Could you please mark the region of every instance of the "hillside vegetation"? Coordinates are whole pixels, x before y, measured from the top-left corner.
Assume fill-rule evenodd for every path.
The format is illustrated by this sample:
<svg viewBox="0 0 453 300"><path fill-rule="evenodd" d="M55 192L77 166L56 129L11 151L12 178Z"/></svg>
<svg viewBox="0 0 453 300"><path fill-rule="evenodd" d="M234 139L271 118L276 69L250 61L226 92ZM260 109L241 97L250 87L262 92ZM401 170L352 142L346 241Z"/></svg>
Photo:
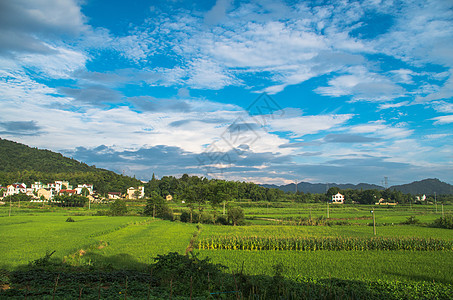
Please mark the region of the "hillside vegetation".
<svg viewBox="0 0 453 300"><path fill-rule="evenodd" d="M24 182L29 186L36 181L47 183L57 180L67 180L73 185L85 183L93 184L98 193L104 194L110 191L119 191L124 193L128 187L140 185L140 181L134 178L117 174L111 171L90 166L73 159L65 157L61 154L47 150L43 150L36 148L32 148L25 145L4 139L0 139L0 184L4 186L16 182Z"/></svg>

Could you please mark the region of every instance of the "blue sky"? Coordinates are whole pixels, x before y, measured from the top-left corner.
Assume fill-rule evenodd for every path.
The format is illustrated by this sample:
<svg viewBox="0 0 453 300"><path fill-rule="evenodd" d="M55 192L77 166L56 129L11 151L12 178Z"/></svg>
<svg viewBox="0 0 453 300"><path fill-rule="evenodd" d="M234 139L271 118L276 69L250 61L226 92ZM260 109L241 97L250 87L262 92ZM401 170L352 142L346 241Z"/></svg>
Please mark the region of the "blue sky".
<svg viewBox="0 0 453 300"><path fill-rule="evenodd" d="M218 178L280 184L297 181L351 183L365 182L379 184L388 176L390 185L435 177L453 184L453 2L444 0L422 1L238 1L226 0L190 2L186 1L17 0L0 2L0 137L32 146L54 150L84 162L146 180L154 173L158 176L188 174Z"/></svg>

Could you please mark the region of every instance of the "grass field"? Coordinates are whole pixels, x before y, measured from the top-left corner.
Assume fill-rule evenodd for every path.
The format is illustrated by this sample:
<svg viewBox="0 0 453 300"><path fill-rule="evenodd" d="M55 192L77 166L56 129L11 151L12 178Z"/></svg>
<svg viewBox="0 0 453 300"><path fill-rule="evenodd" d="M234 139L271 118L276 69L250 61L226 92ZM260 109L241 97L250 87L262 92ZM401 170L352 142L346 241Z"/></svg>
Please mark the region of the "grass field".
<svg viewBox="0 0 453 300"><path fill-rule="evenodd" d="M13 207L11 218L7 207L0 208L0 269L13 270L45 255L47 251L56 251L51 259L75 266L110 267L121 269L145 270L157 255L173 252L184 254L194 234L200 240L216 237L249 237L314 238L339 237L373 238L373 228L370 224L370 209L375 209L378 237L400 238L431 238L453 241L453 231L429 226L441 214L439 209L437 215L432 207L419 206L390 208L352 205L331 208L329 212L331 220L344 220L343 225L321 226L291 226L289 222L275 221L279 219L325 217L327 205L281 203L269 205L265 203L242 203L249 225L239 226L200 225L166 221L135 215L119 217L96 216L92 214L106 206L94 207L90 212L85 208L72 209L31 207ZM453 251L318 251L312 252L284 251L199 250L195 247L195 252L201 258L209 257L214 263L219 263L228 267L227 272L242 272L249 275L273 276L277 265L281 268L284 277L295 282L303 279L320 280L333 278L357 282L431 282L453 285ZM400 225L410 216L414 216L422 223L415 225ZM451 213L452 206L446 206L443 213ZM76 222L65 222L70 215ZM138 212L141 205L136 205L133 211Z"/></svg>
<svg viewBox="0 0 453 300"><path fill-rule="evenodd" d="M0 267L9 269L26 264L45 255L49 251L56 251L52 258L61 260L81 250L87 253L83 258L83 263L90 260L102 263L110 263L120 267L131 266L136 267L140 264L149 264L157 254L163 254L173 251L184 253L192 235L196 228L195 224L174 223L142 217L133 216L119 217L93 216L71 216L76 222L65 222L68 217L57 213L43 213L35 215L19 215L8 217L0 217L0 253L2 253L0 260Z"/></svg>

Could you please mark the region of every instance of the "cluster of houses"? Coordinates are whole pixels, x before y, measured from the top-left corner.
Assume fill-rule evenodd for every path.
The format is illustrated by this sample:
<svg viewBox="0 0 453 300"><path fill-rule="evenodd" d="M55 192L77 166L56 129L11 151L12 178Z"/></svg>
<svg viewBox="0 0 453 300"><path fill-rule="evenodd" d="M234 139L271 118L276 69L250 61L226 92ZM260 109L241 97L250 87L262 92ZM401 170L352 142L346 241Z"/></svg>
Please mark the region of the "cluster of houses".
<svg viewBox="0 0 453 300"><path fill-rule="evenodd" d="M24 194L31 197L33 202L52 201L58 195L79 195L87 197L92 202L96 202L101 201L100 197L96 195L92 184L79 184L75 186L70 185L68 181L54 181L56 182L45 184L39 182L35 182L29 187L24 183L15 183L4 187L0 186L0 191L3 191L3 195L0 194L3 198L18 194ZM140 186L138 187L132 187L128 188L126 194L124 195L119 192L108 192L108 199L140 199L145 197L144 186Z"/></svg>
<svg viewBox="0 0 453 300"><path fill-rule="evenodd" d="M94 192L92 184L80 184L75 187L71 186L68 181L56 181L52 183L44 184L40 182L35 182L29 187L24 183L16 183L9 185L5 188L0 187L0 191L1 189L5 190L2 197L7 197L11 195L22 194L29 195L32 199L32 201L52 201L56 195L82 195L88 197L93 197Z"/></svg>
<svg viewBox="0 0 453 300"><path fill-rule="evenodd" d="M119 192L108 192L108 199L114 200L117 199L125 199L123 198L130 199L141 199L145 197L144 186L141 186L137 187L132 187L128 188L125 195L124 195Z"/></svg>

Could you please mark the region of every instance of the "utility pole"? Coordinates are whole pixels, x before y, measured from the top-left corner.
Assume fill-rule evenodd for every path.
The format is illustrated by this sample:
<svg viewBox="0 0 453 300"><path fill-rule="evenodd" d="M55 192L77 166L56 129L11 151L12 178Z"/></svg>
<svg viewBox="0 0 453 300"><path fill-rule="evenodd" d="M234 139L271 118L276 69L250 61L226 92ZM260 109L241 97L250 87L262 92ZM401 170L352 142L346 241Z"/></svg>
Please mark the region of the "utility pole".
<svg viewBox="0 0 453 300"><path fill-rule="evenodd" d="M11 215L11 211L12 203L11 196L12 196L10 193L10 203L9 214L9 218Z"/></svg>
<svg viewBox="0 0 453 300"><path fill-rule="evenodd" d="M327 200L327 218L329 218L329 203Z"/></svg>
<svg viewBox="0 0 453 300"><path fill-rule="evenodd" d="M435 204L436 214L438 212L437 207L437 202L436 191L435 194Z"/></svg>
<svg viewBox="0 0 453 300"><path fill-rule="evenodd" d="M371 212L373 216L373 232L375 236L376 234L376 230L375 215L374 210L371 210Z"/></svg>

